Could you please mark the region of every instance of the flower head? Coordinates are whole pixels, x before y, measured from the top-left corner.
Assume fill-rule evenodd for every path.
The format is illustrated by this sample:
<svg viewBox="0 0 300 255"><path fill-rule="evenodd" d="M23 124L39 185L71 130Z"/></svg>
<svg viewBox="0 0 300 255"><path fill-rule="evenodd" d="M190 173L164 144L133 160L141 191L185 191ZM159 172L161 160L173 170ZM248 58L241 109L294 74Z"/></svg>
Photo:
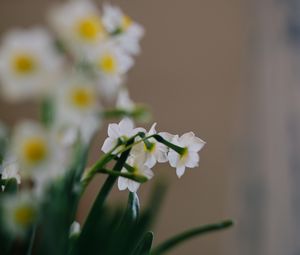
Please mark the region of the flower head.
<svg viewBox="0 0 300 255"><path fill-rule="evenodd" d="M91 1L87 0L77 0L73 1L68 1L65 3L56 7L50 13L50 22L53 28L57 33L59 37L66 46L70 47L72 52L77 56L81 56L85 54L86 50L90 47L98 44L103 41L106 37L106 33L102 23L100 14L97 8Z"/></svg>
<svg viewBox="0 0 300 255"><path fill-rule="evenodd" d="M99 89L101 93L108 97L114 96L120 86L121 85L125 75L132 66L134 62L132 58L128 55L119 47L113 43L109 42L104 44L100 44L91 51L88 58L91 64L95 67L97 75L99 79Z"/></svg>
<svg viewBox="0 0 300 255"><path fill-rule="evenodd" d="M124 14L120 8L109 4L104 4L103 11L103 18L102 18L104 26L108 32L112 35L112 39L125 51L130 54L138 54L140 51L140 47L139 42L144 34L144 30L142 26L132 20L129 16Z"/></svg>
<svg viewBox="0 0 300 255"><path fill-rule="evenodd" d="M49 92L53 83L61 73L62 60L52 46L53 42L49 34L43 28L36 28L29 30L15 30L7 34L4 39L0 49L0 77L2 85L2 93L10 100L15 100L27 99L45 94Z"/></svg>
<svg viewBox="0 0 300 255"><path fill-rule="evenodd" d="M139 132L142 132L146 131L142 128L135 128L134 125L133 121L127 118L122 119L119 124L113 123L114 124L109 124L108 129L108 138L106 138L102 147L102 151L106 153L113 149L117 144L119 139L125 141Z"/></svg>
<svg viewBox="0 0 300 255"><path fill-rule="evenodd" d="M37 218L37 209L34 200L30 194L26 193L23 193L15 195L10 195L4 198L1 205L3 210L3 216L5 220L4 222L6 230L12 235L15 236L23 237L32 225Z"/></svg>
<svg viewBox="0 0 300 255"><path fill-rule="evenodd" d="M140 157L144 157L145 159L145 165L150 168L151 168L158 162L162 163L168 161L167 155L168 151L168 147L163 144L158 142L153 138L149 138L146 143L140 143L133 147L132 152L133 155L140 155ZM150 129L146 136L150 136L156 134L157 134L157 132L155 128L157 123L154 123Z"/></svg>
<svg viewBox="0 0 300 255"><path fill-rule="evenodd" d="M174 136L171 142L176 145L184 148L184 153L180 154L175 151L171 149L170 150L168 154L168 158L171 166L176 168L176 173L179 178L184 174L185 170L186 167L191 168L197 167L200 158L199 157L198 152L202 149L205 144L205 142L199 138L195 136L194 132L190 132L185 134L180 137L177 135Z"/></svg>
<svg viewBox="0 0 300 255"><path fill-rule="evenodd" d="M146 177L150 180L154 175L152 171L149 167L144 164L144 159L139 157L134 157L132 156L128 158L127 163L132 169L134 174L142 175ZM118 180L118 187L120 191L125 190L127 189L132 192L136 192L140 186L140 183L129 179L124 177L119 177ZM122 170L123 173L129 172L125 167Z"/></svg>

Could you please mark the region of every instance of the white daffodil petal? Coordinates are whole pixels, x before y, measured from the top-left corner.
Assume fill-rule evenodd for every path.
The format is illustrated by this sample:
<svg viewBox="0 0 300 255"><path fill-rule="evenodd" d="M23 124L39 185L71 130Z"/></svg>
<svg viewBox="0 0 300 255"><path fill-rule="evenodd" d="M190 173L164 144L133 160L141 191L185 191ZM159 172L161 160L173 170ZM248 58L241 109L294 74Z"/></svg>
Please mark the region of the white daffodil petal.
<svg viewBox="0 0 300 255"><path fill-rule="evenodd" d="M185 170L185 166L181 166L176 168L176 173L178 177L178 178L182 178L180 177L184 174Z"/></svg>
<svg viewBox="0 0 300 255"><path fill-rule="evenodd" d="M108 153L116 144L117 142L118 141L112 138L108 137L109 138L105 138L107 139L105 140L101 149L104 153Z"/></svg>
<svg viewBox="0 0 300 255"><path fill-rule="evenodd" d="M133 192L137 192L138 188L140 187L140 183L136 182L137 181L128 180L128 187L129 191Z"/></svg>
<svg viewBox="0 0 300 255"><path fill-rule="evenodd" d="M116 139L120 137L120 132L119 125L115 123L111 123L113 124L109 124L108 127L108 136L112 138L115 138Z"/></svg>

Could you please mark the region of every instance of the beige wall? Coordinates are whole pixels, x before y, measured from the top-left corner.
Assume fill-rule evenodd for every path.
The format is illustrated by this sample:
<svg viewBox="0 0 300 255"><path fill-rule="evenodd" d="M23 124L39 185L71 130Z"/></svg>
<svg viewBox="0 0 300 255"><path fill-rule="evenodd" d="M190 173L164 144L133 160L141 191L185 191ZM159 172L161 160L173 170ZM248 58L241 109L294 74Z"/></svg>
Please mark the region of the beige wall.
<svg viewBox="0 0 300 255"><path fill-rule="evenodd" d="M201 163L199 168L190 171L180 180L176 179L174 170L167 166L155 170L158 176L167 176L170 181L170 187L158 223L156 239L160 240L186 228L230 217L226 212L228 181L231 173L229 163L232 140L232 128L238 107L239 88L241 81L241 69L245 39L242 1L236 0L119 0L114 2L119 4L135 19L144 25L147 33L142 43L143 53L137 60L137 64L130 73L128 83L133 97L136 101L148 103L153 111L154 118L158 123L158 129L178 133L192 130L208 143L201 155ZM0 32L4 31L9 27L15 25L27 25L39 22L42 18L47 5L55 1L37 0L1 0L0 7ZM185 254L189 255L202 253L211 255L226 254L221 251L220 240L227 240L235 231L231 231L195 240L182 246L170 254ZM30 111L21 107L13 107L2 104L0 110L0 118L13 122L17 114L28 116ZM92 198L88 196L82 205L83 209L78 217L82 218ZM94 182L90 190L97 190L98 183ZM141 193L146 196L149 189L145 186ZM98 144L94 146L98 148L102 141L99 137Z"/></svg>

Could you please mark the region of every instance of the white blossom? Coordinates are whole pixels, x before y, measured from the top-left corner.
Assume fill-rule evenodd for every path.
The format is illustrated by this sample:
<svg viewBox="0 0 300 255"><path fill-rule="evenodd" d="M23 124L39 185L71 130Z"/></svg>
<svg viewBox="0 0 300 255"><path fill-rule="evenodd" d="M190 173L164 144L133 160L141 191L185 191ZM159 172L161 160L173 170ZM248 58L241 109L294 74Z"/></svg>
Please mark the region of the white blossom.
<svg viewBox="0 0 300 255"><path fill-rule="evenodd" d="M94 83L86 78L75 75L70 75L61 85L61 89L55 94L55 98L56 116L54 125L63 145L73 145L79 135L81 137L83 142L88 143L94 134L99 128L102 121L100 115L101 106L99 102L99 99L96 88Z"/></svg>
<svg viewBox="0 0 300 255"><path fill-rule="evenodd" d="M2 94L9 100L16 101L44 95L53 89L53 85L61 73L62 65L62 60L54 49L52 39L46 30L42 28L36 28L28 30L13 30L4 36L0 50L0 75Z"/></svg>
<svg viewBox="0 0 300 255"><path fill-rule="evenodd" d="M58 35L59 39L64 43L66 47L74 53L76 57L84 57L88 49L93 46L97 45L106 39L106 33L104 28L102 24L100 13L96 6L91 1L87 0L67 0L66 3L58 5L50 11L49 19L52 26Z"/></svg>
<svg viewBox="0 0 300 255"><path fill-rule="evenodd" d="M119 123L120 124L113 123L108 125L108 138L106 138L102 147L102 151L106 153L110 151L117 144L118 140L118 139L125 140L135 135L139 132L144 132L146 131L142 128L135 128L134 125L133 121L127 118L123 118Z"/></svg>
<svg viewBox="0 0 300 255"><path fill-rule="evenodd" d="M119 47L115 44L111 42L100 44L97 47L93 48L88 57L88 61L95 67L96 73L98 78L99 90L102 94L111 99L117 92L124 79L126 74L133 65L134 63L133 59L127 54Z"/></svg>
<svg viewBox="0 0 300 255"><path fill-rule="evenodd" d="M136 174L141 175L147 177L148 180L152 179L154 175L152 171L149 167L144 164L144 159L138 157L134 157L132 156L128 158L127 163L127 164L133 168L133 174ZM136 181L123 177L119 177L118 180L118 187L120 191L125 190L127 189L132 192L136 192L140 186L140 183ZM129 172L125 167L120 171L124 173L129 173Z"/></svg>
<svg viewBox="0 0 300 255"><path fill-rule="evenodd" d="M106 3L103 8L103 23L107 31L112 35L112 39L124 50L130 54L134 55L140 53L140 45L139 43L144 34L144 30L142 26L132 20L129 16L124 14L120 8Z"/></svg>
<svg viewBox="0 0 300 255"><path fill-rule="evenodd" d="M4 198L1 205L3 212L4 221L2 221L7 232L14 236L17 236L21 238L24 237L26 233L32 225L37 218L37 213L36 202L30 194L22 192L21 194L11 195Z"/></svg>
<svg viewBox="0 0 300 255"><path fill-rule="evenodd" d="M190 132L185 134L180 137L177 135L174 136L171 142L174 144L184 148L184 151L182 155L171 149L170 150L168 154L168 158L171 166L176 168L176 173L179 178L184 174L186 166L188 168L193 168L198 166L199 158L198 152L202 149L205 144L205 142L199 138L195 136L194 132Z"/></svg>
<svg viewBox="0 0 300 255"><path fill-rule="evenodd" d="M145 165L151 168L158 162L160 163L167 162L168 160L167 155L168 151L168 147L161 143L156 141L154 138L149 138L147 140L150 147L149 148L143 143L142 142L133 147L132 152L133 155L140 155L140 157L144 157L145 159ZM155 128L157 123L154 123L150 129L146 136L150 136L156 134L157 134L157 132Z"/></svg>
<svg viewBox="0 0 300 255"><path fill-rule="evenodd" d="M129 111L132 111L135 107L135 106L134 102L130 99L129 94L127 89L123 88L119 91L117 98L116 105L117 108Z"/></svg>

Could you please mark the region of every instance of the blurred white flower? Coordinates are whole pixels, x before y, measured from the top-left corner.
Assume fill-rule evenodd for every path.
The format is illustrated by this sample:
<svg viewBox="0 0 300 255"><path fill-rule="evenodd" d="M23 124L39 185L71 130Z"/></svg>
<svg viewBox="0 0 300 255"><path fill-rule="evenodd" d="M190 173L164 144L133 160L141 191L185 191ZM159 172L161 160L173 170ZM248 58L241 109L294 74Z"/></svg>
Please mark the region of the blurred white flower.
<svg viewBox="0 0 300 255"><path fill-rule="evenodd" d="M20 168L20 172L21 176L27 177L31 176L34 172L39 171L46 171L48 167L47 167L54 158L54 154L55 148L52 140L50 136L47 132L39 123L30 121L25 121L16 126L15 130L12 137L12 155L15 155Z"/></svg>
<svg viewBox="0 0 300 255"><path fill-rule="evenodd" d="M0 71L1 89L4 96L11 100L18 100L27 99L38 96L43 95L53 89L52 85L61 72L62 60L54 49L52 39L46 30L38 28L27 30L13 30L4 36L0 49Z"/></svg>
<svg viewBox="0 0 300 255"><path fill-rule="evenodd" d="M133 174L143 175L144 176L148 178L149 180L153 178L154 175L152 171L149 167L144 164L144 160L143 158L135 157L130 156L127 161L126 163L133 168ZM132 192L136 192L140 186L140 183L124 177L119 177L118 180L118 187L120 191L125 190L127 189ZM130 172L125 168L125 167L120 171L124 173Z"/></svg>
<svg viewBox="0 0 300 255"><path fill-rule="evenodd" d="M69 47L78 56L82 56L88 48L94 45L98 45L100 42L106 38L106 32L102 24L100 13L95 5L91 1L87 0L70 0L65 3L57 6L50 11L49 19L52 26L58 35L59 39Z"/></svg>
<svg viewBox="0 0 300 255"><path fill-rule="evenodd" d="M135 107L135 106L134 102L130 99L129 94L127 89L123 88L118 92L118 94L116 102L116 106L117 108L129 111L132 111Z"/></svg>
<svg viewBox="0 0 300 255"><path fill-rule="evenodd" d="M145 161L144 163L147 167L152 168L157 162L161 163L166 162L168 161L167 154L169 150L168 147L163 144L158 142L153 138L152 138L147 139L149 147L147 147L145 143L140 143L133 147L132 151L132 155L139 155L139 157L144 157ZM150 129L146 136L150 136L158 133L155 129L157 123L154 123Z"/></svg>
<svg viewBox="0 0 300 255"><path fill-rule="evenodd" d="M16 163L18 167L21 178L31 180L34 184L32 192L38 197L42 196L48 185L59 178L63 177L70 168L69 168L71 160L71 155L72 148L67 148L58 143L57 138L56 130L48 130L38 122L30 121L23 121L16 126L12 136L12 141L10 150L10 154L16 158Z"/></svg>
<svg viewBox="0 0 300 255"><path fill-rule="evenodd" d="M135 128L134 125L133 121L127 118L122 119L119 124L113 123L108 125L108 138L106 138L102 147L102 151L106 153L110 151L117 143L119 138L125 140L135 135L139 132L144 132L146 131L142 128Z"/></svg>
<svg viewBox="0 0 300 255"><path fill-rule="evenodd" d="M1 178L4 180L11 179L16 179L17 183L20 184L21 182L21 177L19 171L19 166L16 160L12 157L6 157L0 167Z"/></svg>
<svg viewBox="0 0 300 255"><path fill-rule="evenodd" d="M91 51L89 55L89 60L95 68L99 79L99 85L100 93L102 93L109 98L115 95L117 91L122 83L125 75L133 65L134 63L133 59L128 55L120 48L116 45L108 42L104 44L100 44Z"/></svg>
<svg viewBox="0 0 300 255"><path fill-rule="evenodd" d="M1 221L5 224L5 228L11 235L20 237L20 238L24 237L26 233L35 221L37 218L37 213L36 202L33 198L29 193L23 193L25 192L14 195L10 195L4 198L2 202L1 206L3 210L3 216L5 220Z"/></svg>
<svg viewBox="0 0 300 255"><path fill-rule="evenodd" d="M81 136L83 141L88 143L95 131L99 128L101 123L100 112L101 108L94 84L89 80L80 76L70 75L72 76L65 80L61 86L61 90L57 92L55 97L56 113L56 119L55 123L56 129L62 131L60 134L62 135L63 143L73 144L77 138L77 133Z"/></svg>
<svg viewBox="0 0 300 255"><path fill-rule="evenodd" d="M191 168L197 167L200 159L198 153L203 147L205 144L205 142L199 138L195 136L194 132L190 132L185 134L180 137L177 135L174 136L171 142L174 144L184 148L184 153L181 155L179 154L175 151L171 149L170 150L168 154L168 158L171 166L176 168L176 173L179 178L184 174L185 170L186 167Z"/></svg>
<svg viewBox="0 0 300 255"><path fill-rule="evenodd" d="M140 40L144 34L144 30L142 26L135 22L128 16L124 14L120 8L106 3L103 7L103 18L102 16L103 23L107 31L112 35L112 39L123 49L130 54L138 54L140 51L140 43L139 45Z"/></svg>

